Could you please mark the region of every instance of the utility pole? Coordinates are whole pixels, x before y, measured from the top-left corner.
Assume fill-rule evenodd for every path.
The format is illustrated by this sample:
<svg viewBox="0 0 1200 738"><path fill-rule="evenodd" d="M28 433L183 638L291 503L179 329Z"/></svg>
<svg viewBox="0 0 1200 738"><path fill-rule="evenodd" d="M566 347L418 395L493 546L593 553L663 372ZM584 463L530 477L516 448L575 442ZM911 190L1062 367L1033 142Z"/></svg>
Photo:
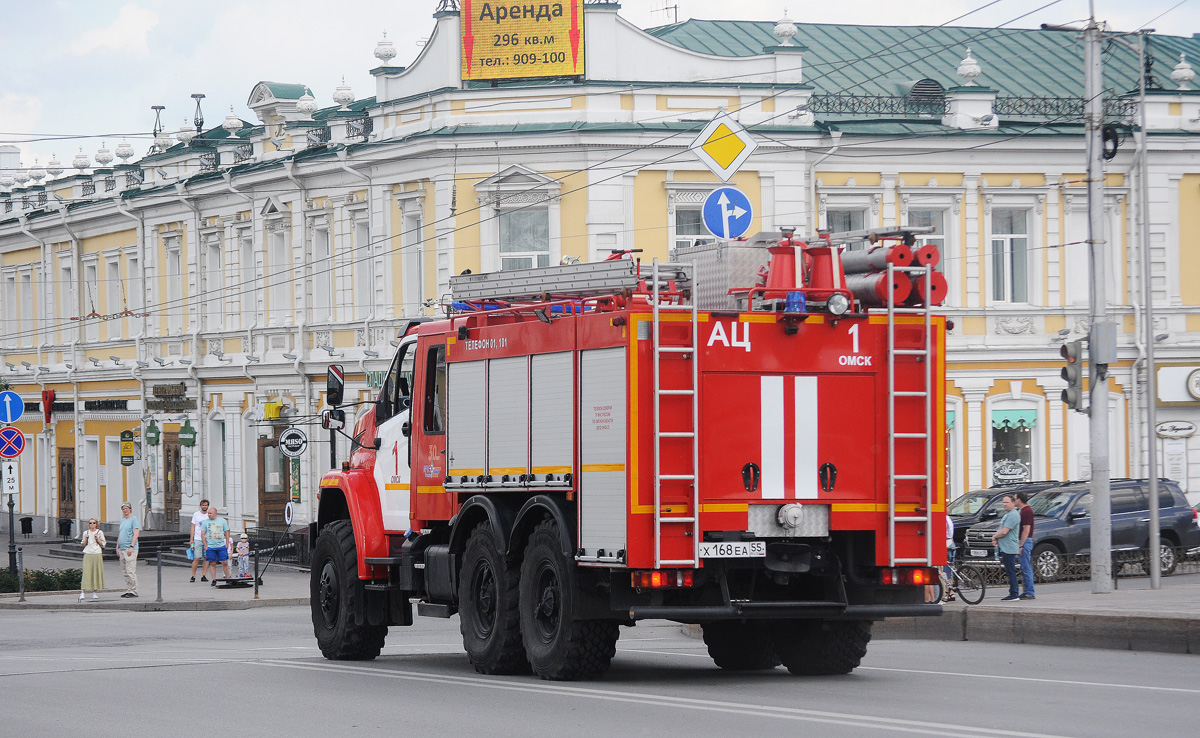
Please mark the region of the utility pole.
<svg viewBox="0 0 1200 738"><path fill-rule="evenodd" d="M1108 321L1106 288L1107 276L1107 250L1104 238L1104 176L1102 156L1102 129L1104 117L1102 70L1102 29L1094 17L1094 0L1089 2L1089 18L1085 33L1085 77L1088 214L1088 248L1091 285L1090 296L1089 364L1091 493L1092 497L1090 536L1090 571L1093 594L1113 592L1111 556L1111 507L1109 449L1109 386L1107 370L1115 352L1115 326Z"/></svg>

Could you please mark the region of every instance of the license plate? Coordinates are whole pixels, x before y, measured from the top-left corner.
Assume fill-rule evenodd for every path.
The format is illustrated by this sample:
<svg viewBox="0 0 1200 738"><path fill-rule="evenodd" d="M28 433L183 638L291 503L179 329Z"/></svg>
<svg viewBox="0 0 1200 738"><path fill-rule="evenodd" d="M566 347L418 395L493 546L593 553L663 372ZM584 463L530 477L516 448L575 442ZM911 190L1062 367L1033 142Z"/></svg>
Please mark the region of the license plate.
<svg viewBox="0 0 1200 738"><path fill-rule="evenodd" d="M969 549L970 556L975 557L986 557L988 554L988 550L974 549Z"/></svg>
<svg viewBox="0 0 1200 738"><path fill-rule="evenodd" d="M737 558L766 557L766 544L762 541L750 541L744 542L700 543L700 558Z"/></svg>

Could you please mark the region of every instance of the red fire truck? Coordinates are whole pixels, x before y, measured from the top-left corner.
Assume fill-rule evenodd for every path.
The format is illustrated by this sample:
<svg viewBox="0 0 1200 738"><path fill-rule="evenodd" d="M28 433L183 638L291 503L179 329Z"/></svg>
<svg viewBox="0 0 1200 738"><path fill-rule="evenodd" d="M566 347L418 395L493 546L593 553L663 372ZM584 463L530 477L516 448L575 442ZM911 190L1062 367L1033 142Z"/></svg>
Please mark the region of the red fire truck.
<svg viewBox="0 0 1200 738"><path fill-rule="evenodd" d="M321 479L311 575L312 620L320 650L330 659L371 659L379 654L389 626L410 625L415 614L447 618L458 613L465 651L477 671L488 674L533 672L545 679L591 679L608 669L621 626L649 618L699 624L715 664L727 669L787 668L797 674L846 673L860 664L874 621L896 616L937 615L941 608L923 603L923 589L944 559L944 319L930 310L944 296L945 282L916 246L913 231L869 231L800 242L787 233L676 250L670 263L643 264L627 253L602 262L454 277L445 319L411 324L403 335L382 389L353 425L351 457ZM340 367L332 367L328 400L341 403ZM843 251L842 242L870 239L871 249Z"/></svg>

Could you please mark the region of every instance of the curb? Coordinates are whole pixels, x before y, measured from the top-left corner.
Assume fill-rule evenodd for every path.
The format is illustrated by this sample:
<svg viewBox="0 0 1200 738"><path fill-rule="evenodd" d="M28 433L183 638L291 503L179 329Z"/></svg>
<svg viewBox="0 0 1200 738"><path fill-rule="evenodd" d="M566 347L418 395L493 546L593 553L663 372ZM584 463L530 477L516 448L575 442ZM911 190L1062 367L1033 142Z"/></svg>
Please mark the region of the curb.
<svg viewBox="0 0 1200 738"><path fill-rule="evenodd" d="M302 606L309 605L309 598L288 598L249 600L226 600L159 602L149 601L88 601L81 603L74 602L69 604L47 604L6 602L0 602L0 610L78 611L84 610L95 611L175 612L187 612L241 610L265 607Z"/></svg>
<svg viewBox="0 0 1200 738"><path fill-rule="evenodd" d="M872 636L883 639L905 639L996 642L1116 650L1146 651L1200 655L1200 617L1107 613L1084 613L1065 610L1023 611L985 607L945 610L940 617L897 618L875 623Z"/></svg>

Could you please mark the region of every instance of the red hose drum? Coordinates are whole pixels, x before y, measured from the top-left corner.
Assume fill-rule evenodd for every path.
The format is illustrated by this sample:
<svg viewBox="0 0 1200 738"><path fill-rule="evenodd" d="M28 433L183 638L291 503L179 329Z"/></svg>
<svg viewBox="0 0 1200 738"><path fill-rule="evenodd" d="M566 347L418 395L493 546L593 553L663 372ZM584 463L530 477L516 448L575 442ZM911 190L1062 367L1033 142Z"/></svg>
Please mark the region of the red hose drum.
<svg viewBox="0 0 1200 738"><path fill-rule="evenodd" d="M852 293L864 306L875 307L887 305L889 288L893 294L893 304L899 305L904 303L910 296L912 285L911 281L902 273L894 273L890 286L887 273L883 272L875 272L866 274L846 274L846 286Z"/></svg>
<svg viewBox="0 0 1200 738"><path fill-rule="evenodd" d="M900 267L909 266L913 261L913 251L905 244L896 244L889 246L876 246L868 250L854 251L845 250L842 254L842 260L843 268L846 274L878 272L886 271L889 264Z"/></svg>

